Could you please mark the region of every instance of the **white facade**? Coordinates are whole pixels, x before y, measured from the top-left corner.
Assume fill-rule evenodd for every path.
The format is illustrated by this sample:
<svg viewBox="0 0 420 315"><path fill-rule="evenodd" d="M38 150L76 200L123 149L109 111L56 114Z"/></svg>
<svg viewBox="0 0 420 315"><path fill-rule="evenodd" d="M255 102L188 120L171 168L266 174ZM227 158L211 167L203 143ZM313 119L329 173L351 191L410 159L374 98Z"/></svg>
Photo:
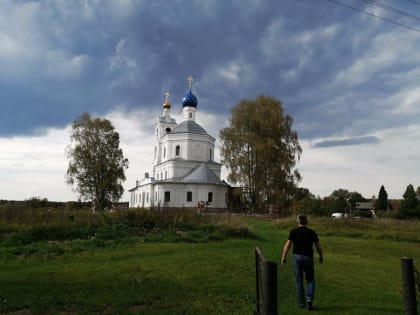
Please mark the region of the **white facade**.
<svg viewBox="0 0 420 315"><path fill-rule="evenodd" d="M166 94L166 99L164 103L162 116L158 117L155 127L154 144L153 171L150 177L147 172L141 181L137 181L135 187L130 190L130 207L139 207L143 208L158 207L191 208L196 208L199 203L204 204L209 208L222 209L227 208L227 199L228 185L220 179L221 173L221 164L214 161L215 138L211 136L199 125L195 122L197 101L196 97L192 94L191 89L183 99L183 121L179 125L170 115L171 105L168 98L169 94Z"/></svg>

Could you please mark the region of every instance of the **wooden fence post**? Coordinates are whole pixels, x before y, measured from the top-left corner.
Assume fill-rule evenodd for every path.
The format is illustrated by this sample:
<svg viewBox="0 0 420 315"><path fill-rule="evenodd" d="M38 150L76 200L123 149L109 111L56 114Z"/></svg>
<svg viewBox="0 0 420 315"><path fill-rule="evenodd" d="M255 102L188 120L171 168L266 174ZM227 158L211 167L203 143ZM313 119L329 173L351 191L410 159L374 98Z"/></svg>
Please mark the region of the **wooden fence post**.
<svg viewBox="0 0 420 315"><path fill-rule="evenodd" d="M277 300L277 264L270 261L265 261L264 284L264 291L266 295L265 303L264 307L265 311L265 314L270 315L278 315L277 307L278 309Z"/></svg>
<svg viewBox="0 0 420 315"><path fill-rule="evenodd" d="M408 257L402 257L401 260L402 282L404 298L405 314L408 315L417 315L417 308L416 295L414 275L413 259Z"/></svg>
<svg viewBox="0 0 420 315"><path fill-rule="evenodd" d="M255 253L255 260L256 282L256 311L253 313L256 315L278 315L278 311L277 309L278 305L277 300L277 265L275 262L267 261L262 254L261 250L256 246Z"/></svg>

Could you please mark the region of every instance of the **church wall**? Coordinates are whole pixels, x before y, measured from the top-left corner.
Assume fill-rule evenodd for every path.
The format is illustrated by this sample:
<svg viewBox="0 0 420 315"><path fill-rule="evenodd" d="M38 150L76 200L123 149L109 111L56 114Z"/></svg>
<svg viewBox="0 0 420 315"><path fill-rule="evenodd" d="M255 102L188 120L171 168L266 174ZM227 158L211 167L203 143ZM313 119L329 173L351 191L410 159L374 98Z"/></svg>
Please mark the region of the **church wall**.
<svg viewBox="0 0 420 315"><path fill-rule="evenodd" d="M190 208L196 208L198 203L200 201L206 202L210 191L213 196L213 201L209 203L208 208L226 208L226 186L203 184L185 184L163 183L155 186L155 194L157 193L158 198L155 202L155 206L165 207ZM165 202L165 192L170 192L170 202ZM192 192L191 201L187 201L187 196L188 192Z"/></svg>
<svg viewBox="0 0 420 315"><path fill-rule="evenodd" d="M154 205L153 204L153 185L149 184L145 184L147 185L143 185L139 186L135 189L130 192L130 196L129 207L134 208L149 208Z"/></svg>
<svg viewBox="0 0 420 315"><path fill-rule="evenodd" d="M208 135L186 134L168 134L163 138L160 146L160 150L161 162L176 158L180 158L188 160L206 161L214 159L214 145L215 139ZM179 155L176 155L177 151L175 147L180 146L180 150Z"/></svg>

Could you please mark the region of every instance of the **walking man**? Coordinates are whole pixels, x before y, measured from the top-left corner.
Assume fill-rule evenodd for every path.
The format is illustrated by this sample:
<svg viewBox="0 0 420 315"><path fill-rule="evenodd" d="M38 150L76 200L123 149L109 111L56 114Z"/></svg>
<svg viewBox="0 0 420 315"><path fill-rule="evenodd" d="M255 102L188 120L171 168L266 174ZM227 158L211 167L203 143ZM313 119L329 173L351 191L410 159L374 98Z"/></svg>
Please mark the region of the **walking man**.
<svg viewBox="0 0 420 315"><path fill-rule="evenodd" d="M282 257L282 264L286 264L286 256L293 242L293 262L299 306L303 308L307 307L308 310L313 310L313 302L315 290L315 278L313 254L313 246L314 244L319 256L319 262L323 263L323 252L316 232L313 230L307 227L308 221L306 214L299 214L297 218L298 227L291 230L287 241L284 246ZM306 297L303 281L303 275L305 275L306 281Z"/></svg>

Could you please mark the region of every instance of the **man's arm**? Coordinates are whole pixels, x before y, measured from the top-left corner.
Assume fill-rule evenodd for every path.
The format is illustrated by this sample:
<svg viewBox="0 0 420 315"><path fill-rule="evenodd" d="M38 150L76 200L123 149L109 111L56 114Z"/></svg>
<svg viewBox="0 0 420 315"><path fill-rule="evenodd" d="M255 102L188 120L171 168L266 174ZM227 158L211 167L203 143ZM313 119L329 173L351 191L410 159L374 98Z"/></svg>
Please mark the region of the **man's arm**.
<svg viewBox="0 0 420 315"><path fill-rule="evenodd" d="M287 240L285 244L283 249L282 260L281 259L283 265L284 264L286 263L286 257L289 250L291 246L292 242L291 240Z"/></svg>
<svg viewBox="0 0 420 315"><path fill-rule="evenodd" d="M317 241L316 243L315 241L315 246L317 251L319 255L319 262L322 263L323 261L323 251L319 241Z"/></svg>

